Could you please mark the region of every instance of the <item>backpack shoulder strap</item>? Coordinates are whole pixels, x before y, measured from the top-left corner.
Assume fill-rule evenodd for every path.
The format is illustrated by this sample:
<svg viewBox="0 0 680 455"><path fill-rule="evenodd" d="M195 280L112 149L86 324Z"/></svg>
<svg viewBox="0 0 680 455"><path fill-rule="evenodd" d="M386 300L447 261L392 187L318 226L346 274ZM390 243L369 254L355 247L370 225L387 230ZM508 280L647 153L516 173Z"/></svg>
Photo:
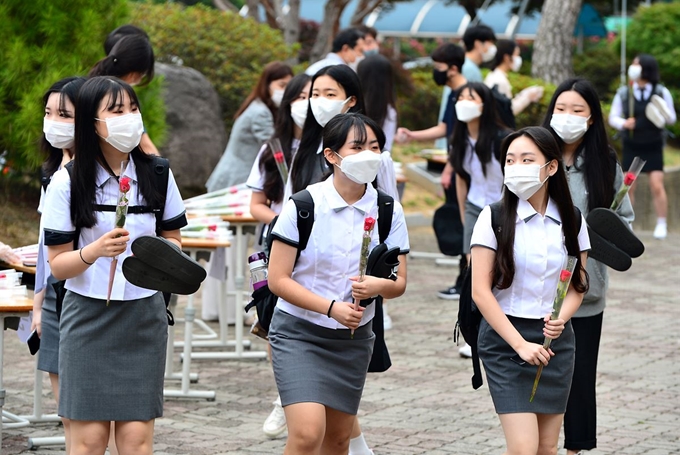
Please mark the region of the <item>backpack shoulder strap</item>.
<svg viewBox="0 0 680 455"><path fill-rule="evenodd" d="M154 186L161 197L159 207L152 207L156 220L156 234L160 236L162 222L162 218L165 207L169 177L169 160L159 156L154 156L152 161L153 173L153 177L152 177Z"/></svg>
<svg viewBox="0 0 680 455"><path fill-rule="evenodd" d="M309 240L313 226L314 220L314 202L310 192L306 189L292 195L291 198L295 203L297 211L297 224L299 236L298 248L296 258L296 263L299 258L301 251L305 249Z"/></svg>
<svg viewBox="0 0 680 455"><path fill-rule="evenodd" d="M51 179L47 175L42 165L40 168L40 179L41 185L44 191L46 192Z"/></svg>
<svg viewBox="0 0 680 455"><path fill-rule="evenodd" d="M392 223L394 208L394 200L391 196L379 189L378 190L378 219L379 241L380 243L384 243L390 232Z"/></svg>
<svg viewBox="0 0 680 455"><path fill-rule="evenodd" d="M502 201L498 201L490 204L491 216L491 223L494 234L498 241L498 235L501 229L501 224L500 217L501 215Z"/></svg>
<svg viewBox="0 0 680 455"><path fill-rule="evenodd" d="M75 227L74 242L73 240L74 246L74 250L78 249L79 238L80 234L80 227L76 225ZM63 167L67 170L67 171L69 175L69 179L71 180L71 184L72 186L73 172L73 165L74 161L73 160L69 162Z"/></svg>

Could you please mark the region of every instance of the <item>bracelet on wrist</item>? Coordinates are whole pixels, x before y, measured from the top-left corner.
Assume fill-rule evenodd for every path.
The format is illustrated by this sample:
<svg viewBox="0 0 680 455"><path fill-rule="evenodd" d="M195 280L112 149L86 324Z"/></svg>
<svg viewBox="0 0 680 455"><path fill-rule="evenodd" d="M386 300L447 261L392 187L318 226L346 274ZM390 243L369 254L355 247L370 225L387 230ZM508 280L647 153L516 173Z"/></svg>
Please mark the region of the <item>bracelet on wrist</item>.
<svg viewBox="0 0 680 455"><path fill-rule="evenodd" d="M332 300L328 309L327 313L327 317L330 318L331 318L331 313L333 306L336 301L337 300Z"/></svg>
<svg viewBox="0 0 680 455"><path fill-rule="evenodd" d="M94 264L94 262L89 262L84 259L82 253L83 248L80 248L79 251L80 259L81 259L83 263L87 264L89 266Z"/></svg>

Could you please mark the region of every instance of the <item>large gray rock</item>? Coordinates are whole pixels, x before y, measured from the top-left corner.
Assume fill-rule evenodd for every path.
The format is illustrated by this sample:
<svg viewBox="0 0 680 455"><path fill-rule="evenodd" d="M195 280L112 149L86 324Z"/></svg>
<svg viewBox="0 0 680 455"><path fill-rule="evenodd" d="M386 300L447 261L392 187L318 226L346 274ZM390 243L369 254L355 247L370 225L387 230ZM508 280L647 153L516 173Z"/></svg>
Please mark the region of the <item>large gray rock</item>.
<svg viewBox="0 0 680 455"><path fill-rule="evenodd" d="M168 129L167 139L160 151L161 155L170 159L172 170L184 198L205 192L205 183L225 149L228 139L222 118L218 95L208 80L197 70L181 66L156 63L155 73L164 76L164 96Z"/></svg>

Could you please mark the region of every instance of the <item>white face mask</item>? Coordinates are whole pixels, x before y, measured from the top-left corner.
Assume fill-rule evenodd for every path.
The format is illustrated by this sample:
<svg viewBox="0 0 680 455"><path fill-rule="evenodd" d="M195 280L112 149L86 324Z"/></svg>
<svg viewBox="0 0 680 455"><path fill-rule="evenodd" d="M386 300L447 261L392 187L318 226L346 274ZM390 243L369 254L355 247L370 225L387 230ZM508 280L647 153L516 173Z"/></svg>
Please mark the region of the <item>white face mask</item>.
<svg viewBox="0 0 680 455"><path fill-rule="evenodd" d="M558 136L567 144L571 144L577 141L584 136L588 129L588 121L590 117L586 117L570 114L553 114L550 125Z"/></svg>
<svg viewBox="0 0 680 455"><path fill-rule="evenodd" d="M363 55L361 55L356 57L354 62L349 63L350 68L354 71L357 72L359 63L364 60L365 56Z"/></svg>
<svg viewBox="0 0 680 455"><path fill-rule="evenodd" d="M543 186L545 182L550 176L548 175L545 180L541 181L540 176L540 172L543 167L547 166L550 162L542 166L535 164L529 164L525 165L519 164L505 166L505 172L504 183L507 188L521 199L527 200L532 196Z"/></svg>
<svg viewBox="0 0 680 455"><path fill-rule="evenodd" d="M485 52L482 53L482 58L483 62L489 62L494 59L495 56L497 52L497 48L495 44L490 44Z"/></svg>
<svg viewBox="0 0 680 455"><path fill-rule="evenodd" d="M517 72L521 69L522 63L522 57L520 56L513 56L512 59L512 64L511 69L513 72Z"/></svg>
<svg viewBox="0 0 680 455"><path fill-rule="evenodd" d="M375 180L381 164L381 154L368 150L363 150L361 152L343 157L336 153L341 159L340 169L349 179L358 184L368 184Z"/></svg>
<svg viewBox="0 0 680 455"><path fill-rule="evenodd" d="M290 105L291 112L291 116L294 122L299 128L303 128L306 120L308 110L309 102L308 100L301 100L295 102Z"/></svg>
<svg viewBox="0 0 680 455"><path fill-rule="evenodd" d="M144 129L141 113L131 113L120 116L103 119L96 118L96 120L105 122L108 130L108 137L103 139L119 151L125 153L130 153L133 149L139 145Z"/></svg>
<svg viewBox="0 0 680 455"><path fill-rule="evenodd" d="M641 77L642 69L641 65L630 65L628 69L628 76L630 80L634 81L638 81Z"/></svg>
<svg viewBox="0 0 680 455"><path fill-rule="evenodd" d="M349 98L343 101L337 100L333 100L320 96L315 98L310 99L311 110L317 122L323 127L335 116L341 113L345 104L351 99Z"/></svg>
<svg viewBox="0 0 680 455"><path fill-rule="evenodd" d="M473 101L469 100L461 100L456 103L455 107L457 120L461 121L466 123L481 116L481 113L483 106L482 104L478 104Z"/></svg>
<svg viewBox="0 0 680 455"><path fill-rule="evenodd" d="M277 107L279 107L283 98L284 90L280 89L275 89L277 90L274 90L271 96L271 100L273 104Z"/></svg>
<svg viewBox="0 0 680 455"><path fill-rule="evenodd" d="M43 131L46 139L52 146L58 149L69 149L73 147L74 143L74 132L75 124L71 123L59 122L47 119L44 119Z"/></svg>

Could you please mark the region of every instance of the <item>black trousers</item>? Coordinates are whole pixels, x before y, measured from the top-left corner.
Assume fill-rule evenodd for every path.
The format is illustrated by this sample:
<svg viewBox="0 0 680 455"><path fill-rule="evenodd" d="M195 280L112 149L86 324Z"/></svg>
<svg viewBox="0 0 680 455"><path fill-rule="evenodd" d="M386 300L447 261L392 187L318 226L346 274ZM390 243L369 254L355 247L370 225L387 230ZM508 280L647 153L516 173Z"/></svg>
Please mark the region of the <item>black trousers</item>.
<svg viewBox="0 0 680 455"><path fill-rule="evenodd" d="M564 418L565 448L569 450L589 450L596 447L597 418L596 399L596 373L603 318L603 313L589 317L575 317L571 319L576 342L575 366L571 389Z"/></svg>

